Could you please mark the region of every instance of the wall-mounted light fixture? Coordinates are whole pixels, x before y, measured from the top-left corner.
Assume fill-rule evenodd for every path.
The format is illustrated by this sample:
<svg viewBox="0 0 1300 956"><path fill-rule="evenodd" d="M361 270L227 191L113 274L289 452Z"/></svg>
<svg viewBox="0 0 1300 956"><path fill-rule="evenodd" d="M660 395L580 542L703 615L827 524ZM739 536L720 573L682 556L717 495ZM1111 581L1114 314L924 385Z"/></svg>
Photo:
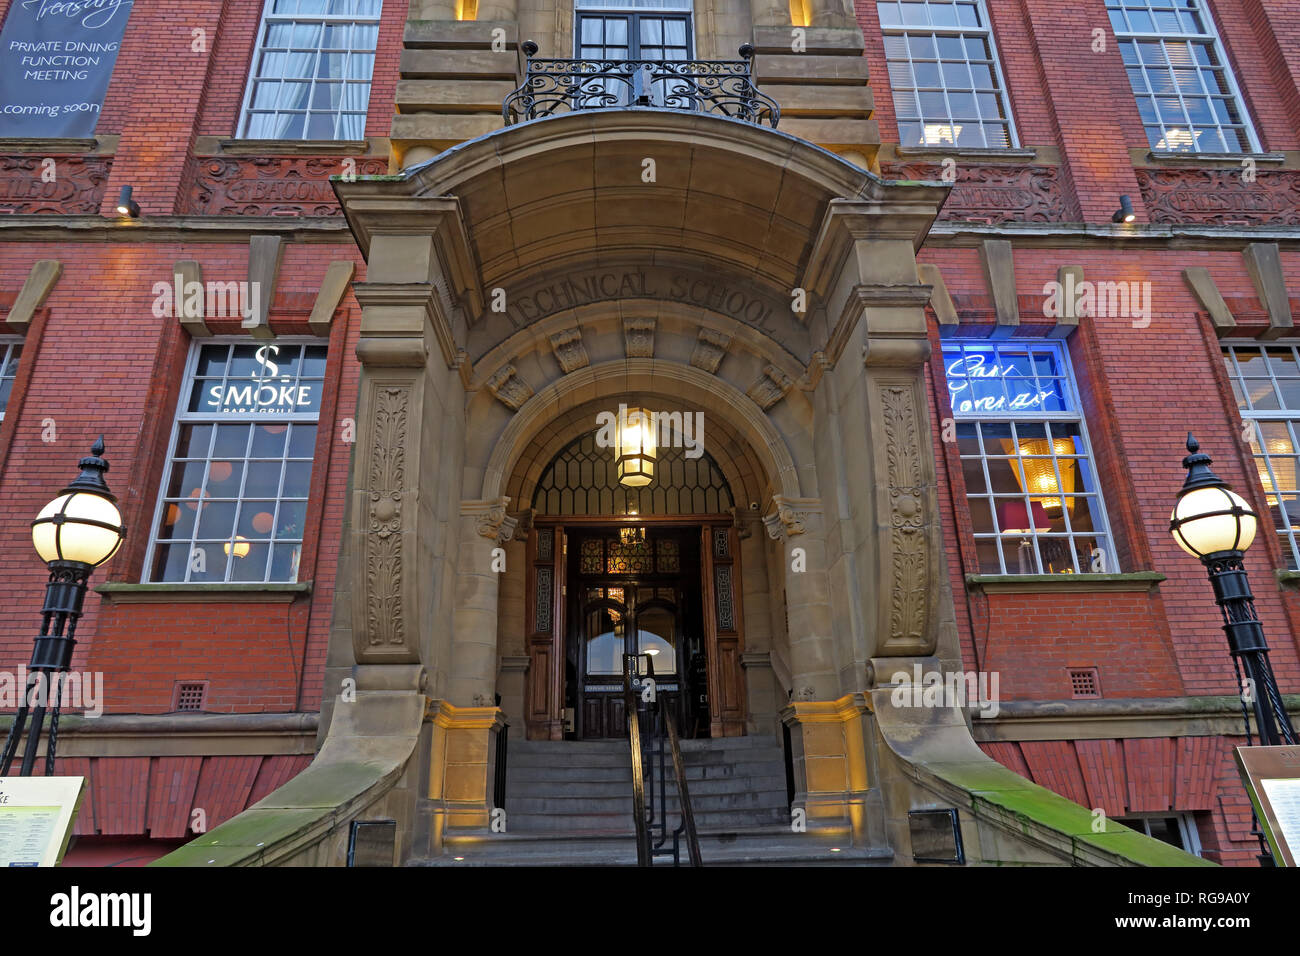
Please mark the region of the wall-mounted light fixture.
<svg viewBox="0 0 1300 956"><path fill-rule="evenodd" d="M132 198L133 187L130 185L124 185L121 189L117 206L117 210L120 215L132 218L138 218L140 215L140 207Z"/></svg>
<svg viewBox="0 0 1300 956"><path fill-rule="evenodd" d="M1120 200L1120 209L1115 212L1112 217L1112 221L1118 223L1133 223L1136 219L1136 214L1131 199L1129 195L1121 195Z"/></svg>

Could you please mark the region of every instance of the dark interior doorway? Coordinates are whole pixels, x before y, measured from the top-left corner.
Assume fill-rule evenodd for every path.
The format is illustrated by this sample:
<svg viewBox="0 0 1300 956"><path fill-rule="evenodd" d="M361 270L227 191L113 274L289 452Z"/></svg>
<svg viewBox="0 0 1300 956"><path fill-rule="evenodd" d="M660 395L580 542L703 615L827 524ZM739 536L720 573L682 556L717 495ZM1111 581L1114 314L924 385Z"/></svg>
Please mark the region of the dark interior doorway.
<svg viewBox="0 0 1300 956"><path fill-rule="evenodd" d="M612 525L576 527L570 536L567 557L567 631L565 645L565 707L573 709L574 725L568 739L614 739L626 735L622 675L623 654L651 655L660 703L676 715L682 737L709 736L709 721L698 526Z"/></svg>

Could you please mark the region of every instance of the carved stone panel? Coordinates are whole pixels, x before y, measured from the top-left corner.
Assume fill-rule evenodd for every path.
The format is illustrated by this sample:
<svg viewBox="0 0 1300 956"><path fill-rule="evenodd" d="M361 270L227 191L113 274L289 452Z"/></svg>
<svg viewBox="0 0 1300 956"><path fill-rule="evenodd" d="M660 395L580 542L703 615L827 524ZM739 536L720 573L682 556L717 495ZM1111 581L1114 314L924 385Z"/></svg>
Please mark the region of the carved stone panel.
<svg viewBox="0 0 1300 956"><path fill-rule="evenodd" d="M785 396L793 385L793 380L778 368L770 364L765 366L763 373L759 378L749 389L747 393L763 410L768 410Z"/></svg>
<svg viewBox="0 0 1300 956"><path fill-rule="evenodd" d="M566 375L589 365L589 358L583 343L580 330L575 328L560 331L549 336L550 343L559 364Z"/></svg>
<svg viewBox="0 0 1300 956"><path fill-rule="evenodd" d="M513 410L517 410L534 394L534 390L519 376L514 366L507 364L497 371L486 383L487 388L502 402Z"/></svg>
<svg viewBox="0 0 1300 956"><path fill-rule="evenodd" d="M1218 225L1300 225L1300 171L1257 171L1254 182L1247 182L1240 167L1217 169L1135 169L1144 204L1152 222L1163 223L1191 222Z"/></svg>
<svg viewBox="0 0 1300 956"><path fill-rule="evenodd" d="M98 213L111 167L112 156L54 156L53 180L49 181L42 155L0 156L0 212L19 214L94 215Z"/></svg>
<svg viewBox="0 0 1300 956"><path fill-rule="evenodd" d="M199 157L194 160L190 170L186 211L192 214L209 215L278 215L330 216L342 214L328 177L344 174L343 159L284 157ZM387 174L387 160L383 158L355 159L357 176Z"/></svg>
<svg viewBox="0 0 1300 956"><path fill-rule="evenodd" d="M403 493L406 483L406 450L411 387L404 385L377 385L371 393L371 439L366 473L366 503L364 534L365 643L381 652L394 646L405 647L407 638L403 599L404 563L404 523L408 518L404 511Z"/></svg>
<svg viewBox="0 0 1300 956"><path fill-rule="evenodd" d="M958 161L953 189L939 216L940 220L973 220L995 222L1057 222L1072 220L1059 168L1052 166L1016 166L999 164L979 165ZM882 174L888 179L943 181L944 168L941 163L882 163Z"/></svg>
<svg viewBox="0 0 1300 956"><path fill-rule="evenodd" d="M913 386L904 384L878 386L885 442L886 485L889 498L889 550L890 554L888 626L886 644L895 643L905 648L917 649L925 643L927 597L932 584L930 577L931 558L926 517L927 492L922 446L929 439L921 426Z"/></svg>
<svg viewBox="0 0 1300 956"><path fill-rule="evenodd" d="M623 320L626 358L652 358L654 354L654 337L656 325L656 319L648 317L630 317Z"/></svg>
<svg viewBox="0 0 1300 956"><path fill-rule="evenodd" d="M716 374L717 369L731 342L731 337L725 333L705 328L701 328L698 333L698 339L690 359L690 364L712 374Z"/></svg>

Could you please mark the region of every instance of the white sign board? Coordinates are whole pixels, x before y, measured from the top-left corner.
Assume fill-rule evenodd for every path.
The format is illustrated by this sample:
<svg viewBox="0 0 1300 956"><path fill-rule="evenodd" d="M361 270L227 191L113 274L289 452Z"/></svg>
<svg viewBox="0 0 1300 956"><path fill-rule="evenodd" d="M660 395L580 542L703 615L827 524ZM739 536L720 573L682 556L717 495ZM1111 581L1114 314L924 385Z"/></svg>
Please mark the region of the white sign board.
<svg viewBox="0 0 1300 956"><path fill-rule="evenodd" d="M85 777L0 777L0 866L9 867L32 866L56 866L61 860L69 842L75 818L85 790Z"/></svg>

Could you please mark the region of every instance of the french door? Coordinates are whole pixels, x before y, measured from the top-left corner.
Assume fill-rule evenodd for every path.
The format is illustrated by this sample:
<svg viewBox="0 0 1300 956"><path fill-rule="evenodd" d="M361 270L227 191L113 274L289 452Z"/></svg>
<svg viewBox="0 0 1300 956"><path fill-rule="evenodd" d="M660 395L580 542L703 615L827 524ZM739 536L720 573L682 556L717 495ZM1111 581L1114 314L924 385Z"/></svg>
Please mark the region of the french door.
<svg viewBox="0 0 1300 956"><path fill-rule="evenodd" d="M643 13L581 12L576 13L575 55L578 59L592 61L626 61L630 60L683 61L691 59L690 14ZM635 89L631 71L614 68L609 75L593 79L584 85L584 92L592 93L585 107L630 105ZM670 79L659 79L648 85L649 105L662 105L676 83Z"/></svg>

